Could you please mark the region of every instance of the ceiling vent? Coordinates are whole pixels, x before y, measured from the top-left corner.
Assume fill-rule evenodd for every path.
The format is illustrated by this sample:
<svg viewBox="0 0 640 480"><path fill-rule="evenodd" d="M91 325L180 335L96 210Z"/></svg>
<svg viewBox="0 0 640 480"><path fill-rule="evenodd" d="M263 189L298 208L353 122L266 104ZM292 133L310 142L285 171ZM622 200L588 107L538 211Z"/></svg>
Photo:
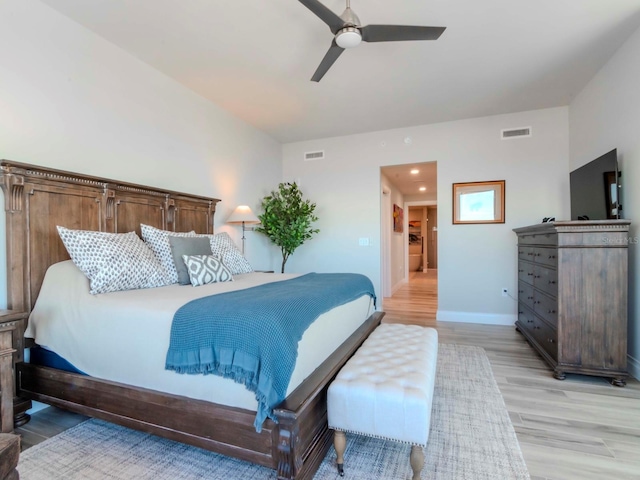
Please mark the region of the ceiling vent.
<svg viewBox="0 0 640 480"><path fill-rule="evenodd" d="M501 138L504 140L516 138L532 137L532 131L531 127L521 127L519 128L505 129L501 130Z"/></svg>
<svg viewBox="0 0 640 480"><path fill-rule="evenodd" d="M304 155L304 160L307 161L323 160L325 157L324 151L315 151L311 152L305 152Z"/></svg>

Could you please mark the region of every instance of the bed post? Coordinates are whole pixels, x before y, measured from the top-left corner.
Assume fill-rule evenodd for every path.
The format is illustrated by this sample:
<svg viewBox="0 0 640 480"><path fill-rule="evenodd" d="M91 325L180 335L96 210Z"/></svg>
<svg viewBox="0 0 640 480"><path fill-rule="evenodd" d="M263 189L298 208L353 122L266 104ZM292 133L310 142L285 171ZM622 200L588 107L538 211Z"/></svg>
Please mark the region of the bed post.
<svg viewBox="0 0 640 480"><path fill-rule="evenodd" d="M24 203L24 177L20 175L15 175L10 167L2 165L0 182L4 195L6 222L5 224L6 232L7 276L7 308L18 311L28 311L31 303L28 297L28 289L23 288L28 272L26 259L27 231L26 227L27 223L26 212L23 208Z"/></svg>
<svg viewBox="0 0 640 480"><path fill-rule="evenodd" d="M13 333L13 346L15 350L13 357L13 364L23 361L24 349L24 341L23 336L26 325L27 314L30 310L31 301L29 289L23 287L29 279L29 271L26 257L28 253L26 248L28 231L26 227L28 220L24 197L24 175L15 175L11 169L3 165L0 171L0 185L4 193L5 212L6 218L5 226L6 248L7 309L25 313L23 317L16 321L16 327ZM14 426L21 426L28 422L31 417L25 412L32 407L32 401L14 396L13 402L14 410Z"/></svg>
<svg viewBox="0 0 640 480"><path fill-rule="evenodd" d="M299 446L299 427L297 419L294 412L287 412L288 415L281 411L278 413L278 426L277 430L278 434L277 443L277 475L278 480L289 480L299 478L297 474L301 470L303 463L298 446Z"/></svg>

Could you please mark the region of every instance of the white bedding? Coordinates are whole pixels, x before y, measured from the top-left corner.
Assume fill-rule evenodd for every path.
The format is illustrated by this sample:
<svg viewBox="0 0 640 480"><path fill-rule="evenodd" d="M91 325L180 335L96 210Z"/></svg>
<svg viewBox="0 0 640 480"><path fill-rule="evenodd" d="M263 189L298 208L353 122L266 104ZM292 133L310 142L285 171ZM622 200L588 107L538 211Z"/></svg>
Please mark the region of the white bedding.
<svg viewBox="0 0 640 480"><path fill-rule="evenodd" d="M35 306L30 317L25 335L41 346L53 351L87 374L99 378L256 411L257 403L253 393L231 380L213 375L183 375L164 369L172 318L177 309L191 300L205 296L293 278L293 274L252 273L234 276L234 282L217 283L197 287L174 285L152 289L134 290L95 295L89 294L89 281L71 261L65 261L51 266L47 272ZM298 358L287 393L291 392L367 319L373 310L373 302L367 295L323 314L308 328L299 343Z"/></svg>

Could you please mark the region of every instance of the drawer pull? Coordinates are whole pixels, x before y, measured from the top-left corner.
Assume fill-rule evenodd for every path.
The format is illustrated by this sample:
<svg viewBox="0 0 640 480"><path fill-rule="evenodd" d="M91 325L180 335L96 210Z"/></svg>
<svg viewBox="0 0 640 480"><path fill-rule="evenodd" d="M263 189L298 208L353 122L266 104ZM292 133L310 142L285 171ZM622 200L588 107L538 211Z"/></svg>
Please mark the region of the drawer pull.
<svg viewBox="0 0 640 480"><path fill-rule="evenodd" d="M542 327L536 326L534 324L533 329L536 330L534 329L539 329Z"/></svg>
<svg viewBox="0 0 640 480"><path fill-rule="evenodd" d="M538 275L534 275L534 278L539 278L542 276Z"/></svg>
<svg viewBox="0 0 640 480"><path fill-rule="evenodd" d="M529 276L533 276L533 273L529 272L526 274Z"/></svg>
<svg viewBox="0 0 640 480"><path fill-rule="evenodd" d="M551 338L549 338L548 341L550 343L555 343L555 340Z"/></svg>
<svg viewBox="0 0 640 480"><path fill-rule="evenodd" d="M518 271L519 273L523 273L525 271L523 269L519 269Z"/></svg>
<svg viewBox="0 0 640 480"><path fill-rule="evenodd" d="M557 257L554 255L549 255L548 258L550 259L554 259Z"/></svg>
<svg viewBox="0 0 640 480"><path fill-rule="evenodd" d="M535 252L534 256L538 257L542 255L540 253L536 253Z"/></svg>
<svg viewBox="0 0 640 480"><path fill-rule="evenodd" d="M550 314L554 314L557 312L554 310L548 310L547 314L548 313Z"/></svg>
<svg viewBox="0 0 640 480"><path fill-rule="evenodd" d="M526 253L528 254L526 255L530 256L534 255L533 252Z"/></svg>
<svg viewBox="0 0 640 480"><path fill-rule="evenodd" d="M528 323L533 323L533 320L528 319L527 322Z"/></svg>
<svg viewBox="0 0 640 480"><path fill-rule="evenodd" d="M542 302L538 300L533 302L535 303L533 304L539 304Z"/></svg>
<svg viewBox="0 0 640 480"><path fill-rule="evenodd" d="M524 290L518 290L519 295L520 294L524 293Z"/></svg>
<svg viewBox="0 0 640 480"><path fill-rule="evenodd" d="M529 300L531 300L535 297L531 296L528 296L527 299Z"/></svg>
<svg viewBox="0 0 640 480"><path fill-rule="evenodd" d="M521 315L525 312L522 311L518 311L518 314Z"/></svg>
<svg viewBox="0 0 640 480"><path fill-rule="evenodd" d="M554 280L549 280L549 281L548 283L552 285L556 284L556 281Z"/></svg>

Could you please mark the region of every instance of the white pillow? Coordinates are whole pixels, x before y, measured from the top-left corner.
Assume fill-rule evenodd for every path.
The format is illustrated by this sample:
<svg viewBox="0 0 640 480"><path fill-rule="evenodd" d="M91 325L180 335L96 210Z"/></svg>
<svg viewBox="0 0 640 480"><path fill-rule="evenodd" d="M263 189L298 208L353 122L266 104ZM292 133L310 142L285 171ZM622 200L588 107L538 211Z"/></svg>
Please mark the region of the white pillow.
<svg viewBox="0 0 640 480"><path fill-rule="evenodd" d="M73 262L90 279L90 293L95 294L126 290L164 286L168 283L167 272L160 264L148 246L133 232L123 234L81 230L73 230L58 226L58 232Z"/></svg>
<svg viewBox="0 0 640 480"><path fill-rule="evenodd" d="M226 232L216 234L214 235L206 235L210 240L212 254L221 259L233 275L253 272L253 268L247 260L238 249L233 241Z"/></svg>
<svg viewBox="0 0 640 480"><path fill-rule="evenodd" d="M194 231L188 232L173 232L160 229L147 225L141 224L141 231L143 239L151 249L162 266L168 274L168 284L173 284L178 283L179 277L175 265L170 244L168 238L169 236L184 237L191 237L196 235Z"/></svg>
<svg viewBox="0 0 640 480"><path fill-rule="evenodd" d="M211 283L233 281L233 276L229 270L220 259L212 255L183 255L182 257L187 268L192 286L198 286Z"/></svg>

